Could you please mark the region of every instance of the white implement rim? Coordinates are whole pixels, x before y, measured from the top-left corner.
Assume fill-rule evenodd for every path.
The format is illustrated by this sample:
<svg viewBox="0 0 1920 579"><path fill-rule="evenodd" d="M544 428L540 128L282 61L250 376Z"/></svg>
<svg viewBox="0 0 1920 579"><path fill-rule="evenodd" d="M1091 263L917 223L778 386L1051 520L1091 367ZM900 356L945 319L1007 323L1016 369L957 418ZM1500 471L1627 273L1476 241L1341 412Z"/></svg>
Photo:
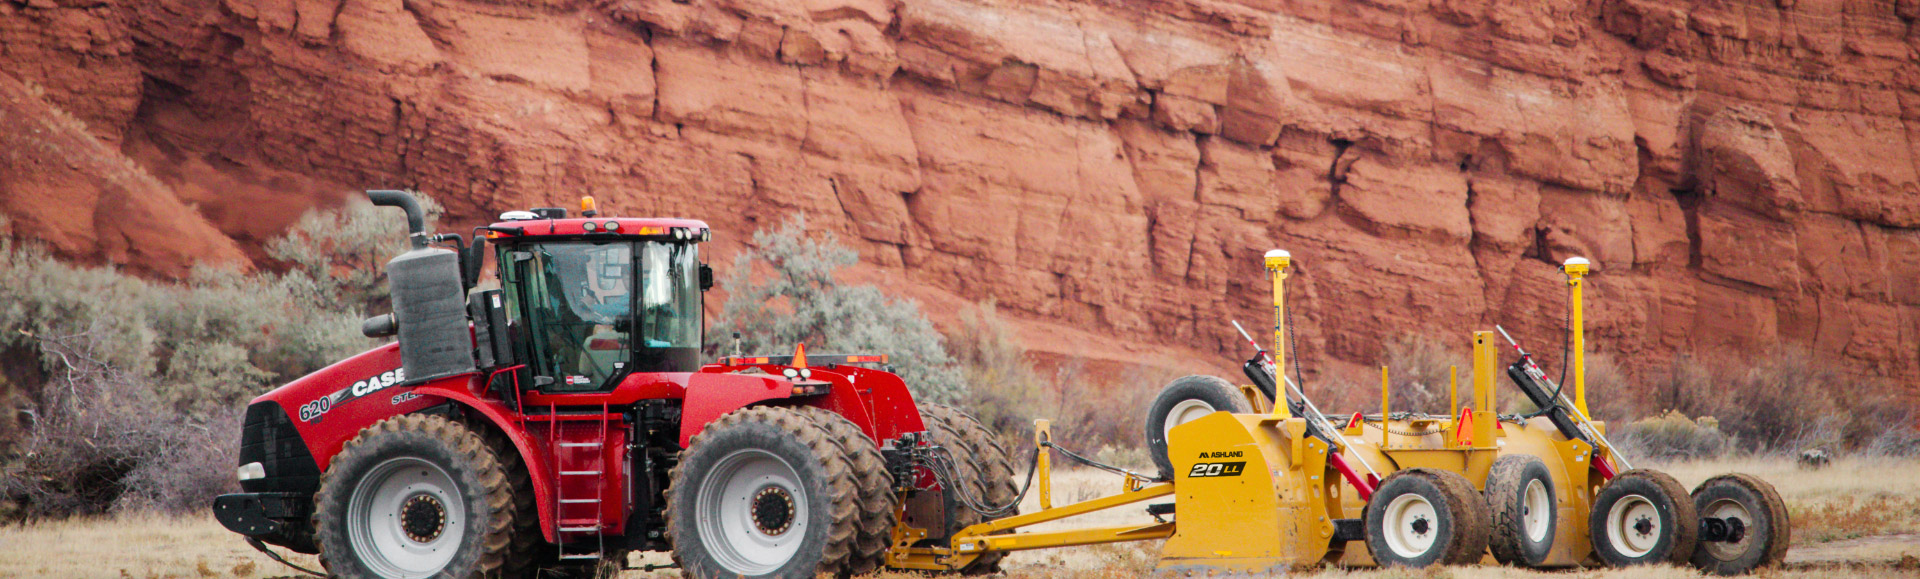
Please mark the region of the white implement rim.
<svg viewBox="0 0 1920 579"><path fill-rule="evenodd" d="M1544 483L1540 478L1530 479L1526 486L1522 506L1522 522L1527 539L1535 544L1549 541L1548 532L1556 512Z"/></svg>
<svg viewBox="0 0 1920 579"><path fill-rule="evenodd" d="M416 457L396 457L378 464L356 483L349 500L346 520L348 540L354 554L368 570L379 576L406 579L431 577L443 570L456 554L466 533L467 523L466 500L450 475L438 465ZM410 537L403 525L403 507L418 496L437 502L443 510L442 528L430 540L423 542Z"/></svg>
<svg viewBox="0 0 1920 579"><path fill-rule="evenodd" d="M780 569L796 555L807 534L809 515L807 491L794 467L780 457L763 450L750 448L737 450L721 458L697 486L695 524L701 541L715 561L731 573L749 576L764 575ZM770 533L760 528L754 519L754 500L772 488L783 491L790 497L791 511L788 525L777 533Z"/></svg>
<svg viewBox="0 0 1920 579"><path fill-rule="evenodd" d="M1657 546L1664 532L1664 526L1657 508L1648 498L1637 494L1623 497L1608 510L1605 526L1609 541L1620 554L1633 558L1639 558L1647 555Z"/></svg>
<svg viewBox="0 0 1920 579"><path fill-rule="evenodd" d="M1702 541L1701 546L1714 558L1721 561L1732 561L1746 554L1757 542L1753 540L1755 518L1745 505L1736 500L1723 498L1714 501L1701 510L1700 517L1705 518L1717 518L1726 521L1731 525L1734 520L1738 520L1743 526L1743 532L1739 541Z"/></svg>
<svg viewBox="0 0 1920 579"><path fill-rule="evenodd" d="M1428 499L1420 495L1409 493L1394 498L1384 510L1382 517L1382 533L1388 547L1394 554L1406 559L1414 559L1429 553L1433 548L1439 533L1436 509Z"/></svg>
<svg viewBox="0 0 1920 579"><path fill-rule="evenodd" d="M1175 404L1166 415L1163 426L1163 436L1168 436L1173 427L1201 418L1217 411L1208 402L1198 399L1187 399Z"/></svg>

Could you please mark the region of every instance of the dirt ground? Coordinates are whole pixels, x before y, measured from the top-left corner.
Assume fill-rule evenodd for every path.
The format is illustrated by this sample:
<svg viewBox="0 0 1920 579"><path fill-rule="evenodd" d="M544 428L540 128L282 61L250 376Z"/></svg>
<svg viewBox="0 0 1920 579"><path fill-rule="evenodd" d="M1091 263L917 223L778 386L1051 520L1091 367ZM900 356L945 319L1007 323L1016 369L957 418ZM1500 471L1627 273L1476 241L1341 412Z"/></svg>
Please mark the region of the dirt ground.
<svg viewBox="0 0 1920 579"><path fill-rule="evenodd" d="M1794 542L1785 567L1762 574L1767 577L1845 578L1920 577L1920 462L1847 459L1821 471L1804 471L1785 460L1738 460L1653 466L1672 473L1689 488L1715 474L1736 471L1756 474L1776 485L1788 503L1794 525ZM0 527L0 577L97 578L147 578L282 577L297 574L253 550L207 516L129 516ZM1148 573L1158 553L1155 542L1016 553L1005 563L1008 577L1134 577ZM1326 578L1488 578L1567 577L1619 579L1699 576L1691 569L1580 570L1547 574L1493 566L1418 570L1322 570L1305 575ZM1089 499L1118 491L1119 478L1095 471L1064 471L1055 474L1055 503ZM1089 518L1077 524L1100 525L1152 520L1135 508ZM624 573L623 579L678 576L676 571L635 571ZM634 556L634 566L668 561L661 553ZM295 564L318 568L313 556L289 556ZM886 573L878 579L906 579L910 574ZM1029 497L1025 509L1037 509L1037 498Z"/></svg>

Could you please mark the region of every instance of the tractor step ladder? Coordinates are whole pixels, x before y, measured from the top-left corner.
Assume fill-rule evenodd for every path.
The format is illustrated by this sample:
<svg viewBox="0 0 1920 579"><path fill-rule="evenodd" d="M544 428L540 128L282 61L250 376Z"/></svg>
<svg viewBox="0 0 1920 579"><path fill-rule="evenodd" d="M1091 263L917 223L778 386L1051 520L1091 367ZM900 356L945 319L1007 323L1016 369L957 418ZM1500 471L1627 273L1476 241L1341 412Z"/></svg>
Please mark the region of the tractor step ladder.
<svg viewBox="0 0 1920 579"><path fill-rule="evenodd" d="M603 512L603 498L606 493L606 442L608 438L609 406L603 402L598 415L569 417L560 413L557 405L549 405L549 435L556 478L554 482L556 538L560 560L598 560L605 556L605 526L601 519ZM598 422L597 438L590 441L563 441L560 432L568 419L575 421L593 420ZM595 477L591 484L596 489L590 498L568 498L565 493L570 483L586 477ZM592 533L592 550L569 550L568 538L564 534ZM575 466L576 470L568 470L567 457L562 452L572 453L576 456L583 452L592 457L587 467ZM587 510L591 515L568 517L569 510L576 512Z"/></svg>

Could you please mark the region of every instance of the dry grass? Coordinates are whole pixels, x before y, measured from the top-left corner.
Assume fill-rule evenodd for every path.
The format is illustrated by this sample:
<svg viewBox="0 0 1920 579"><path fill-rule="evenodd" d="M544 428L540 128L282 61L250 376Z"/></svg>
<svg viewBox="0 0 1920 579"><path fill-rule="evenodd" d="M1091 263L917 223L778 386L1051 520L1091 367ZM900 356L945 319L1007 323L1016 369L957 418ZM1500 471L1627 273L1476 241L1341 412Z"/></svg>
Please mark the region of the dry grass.
<svg viewBox="0 0 1920 579"><path fill-rule="evenodd" d="M127 516L112 518L91 518L17 526L0 527L0 577L85 578L139 577L143 578L261 577L290 575L294 573L251 549L237 536L223 528L208 515L191 517ZM291 561L317 570L317 559L311 556L292 556Z"/></svg>
<svg viewBox="0 0 1920 579"><path fill-rule="evenodd" d="M1773 484L1786 502L1792 519L1795 547L1862 537L1920 532L1920 460L1884 458L1849 457L1834 461L1830 467L1818 470L1799 469L1792 460L1779 458L1755 458L1640 466L1652 466L1672 474L1689 489L1710 477L1729 472L1742 472L1755 475ZM1920 557L1920 547L1912 552Z"/></svg>
<svg viewBox="0 0 1920 579"><path fill-rule="evenodd" d="M1788 504L1794 520L1795 544L1785 568L1768 572L1765 577L1856 579L1920 576L1920 493L1920 461L1847 458L1822 471L1800 470L1784 459L1747 459L1649 466L1670 472L1689 488L1714 475L1735 471L1755 474L1775 484ZM295 573L262 556L207 517L124 517L89 519L0 528L0 577L114 578L286 577ZM1005 563L1008 578L1074 577L1109 578L1139 577L1150 573L1158 554L1158 543L1148 542L1014 553ZM1333 579L1362 579L1571 577L1601 579L1700 577L1692 569L1577 570L1550 574L1494 567L1414 570L1322 570L1305 576ZM1055 473L1056 505L1118 492L1119 478L1095 471L1069 470ZM1139 508L1122 508L1073 521L1074 526L1116 525L1152 521ZM626 579L678 577L677 570L650 572L628 571ZM667 562L663 554L635 555L634 565ZM877 579L918 579L920 575L884 572ZM1022 509L1038 509L1038 496L1029 496ZM317 566L312 556L295 556L295 563Z"/></svg>

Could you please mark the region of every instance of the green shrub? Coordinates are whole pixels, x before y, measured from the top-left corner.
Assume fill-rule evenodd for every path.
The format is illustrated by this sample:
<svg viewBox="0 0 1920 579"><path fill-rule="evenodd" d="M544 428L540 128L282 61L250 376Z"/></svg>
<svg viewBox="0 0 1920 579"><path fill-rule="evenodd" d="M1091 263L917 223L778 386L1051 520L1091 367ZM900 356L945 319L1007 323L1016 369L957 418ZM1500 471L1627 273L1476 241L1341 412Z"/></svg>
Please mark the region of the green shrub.
<svg viewBox="0 0 1920 579"><path fill-rule="evenodd" d="M1719 422L1713 417L1690 418L1675 410L1661 415L1634 421L1618 429L1612 438L1629 457L1662 460L1689 460L1718 458L1733 448L1735 439L1719 429Z"/></svg>
<svg viewBox="0 0 1920 579"><path fill-rule="evenodd" d="M267 254L313 281L316 293L335 302L354 305L354 311L383 312L390 307L390 289L385 277L385 263L409 249L407 226L399 211L393 208L376 206L357 196L339 210L307 212L284 236L267 243ZM425 213L428 233L432 233L444 209L429 196L415 192L414 197L420 202Z"/></svg>
<svg viewBox="0 0 1920 579"><path fill-rule="evenodd" d="M1471 362L1461 351L1447 347L1445 340L1430 335L1405 334L1383 346L1381 365L1387 366L1392 398L1391 410L1444 414L1448 412L1449 398L1453 369L1459 368L1458 396L1462 406L1470 406L1472 398ZM1378 388L1377 375L1372 383Z"/></svg>
<svg viewBox="0 0 1920 579"><path fill-rule="evenodd" d="M1903 419L1908 408L1889 384L1876 379L1848 376L1840 372L1837 364L1825 363L1804 347L1781 347L1752 358L1712 358L1680 355L1667 374L1655 380L1647 395L1649 408L1718 417L1722 429L1739 439L1748 451L1795 451L1816 445L1851 450L1868 446L1885 431L1887 425Z"/></svg>
<svg viewBox="0 0 1920 579"><path fill-rule="evenodd" d="M967 395L959 404L993 430L1010 439L1024 439L1031 431L1031 423L1042 400L1043 382L1013 329L999 317L995 302L989 301L964 313L946 342L969 387Z"/></svg>
<svg viewBox="0 0 1920 579"><path fill-rule="evenodd" d="M0 225L0 301L0 352L34 358L41 371L27 373L36 384L4 384L0 399L12 402L6 410L24 417L0 432L0 502L14 515L46 517L130 509L202 509L212 495L231 488L240 407L252 396L372 347L376 343L359 335L358 322L368 308L386 307L386 288L380 273L387 258L405 248L404 222L397 212L360 203L338 212L321 212L305 216L289 238L272 243L272 253L292 266L287 273L200 268L178 283L142 280L109 267L81 267L58 261L37 245L15 245ZM7 383L23 379L16 367Z"/></svg>
<svg viewBox="0 0 1920 579"><path fill-rule="evenodd" d="M858 262L857 253L838 244L831 234L817 240L807 237L804 219L795 218L776 230L755 232L754 248L739 254L722 286L729 295L708 337L709 351L732 352L734 333L740 334L740 346L745 353L788 352L803 342L814 353L878 353L890 355L894 367L920 401L951 403L964 397L968 387L945 347L943 337L921 313L916 301L888 297L875 287L841 285L835 278L836 271ZM753 275L756 267L765 268L770 274L763 277Z"/></svg>

